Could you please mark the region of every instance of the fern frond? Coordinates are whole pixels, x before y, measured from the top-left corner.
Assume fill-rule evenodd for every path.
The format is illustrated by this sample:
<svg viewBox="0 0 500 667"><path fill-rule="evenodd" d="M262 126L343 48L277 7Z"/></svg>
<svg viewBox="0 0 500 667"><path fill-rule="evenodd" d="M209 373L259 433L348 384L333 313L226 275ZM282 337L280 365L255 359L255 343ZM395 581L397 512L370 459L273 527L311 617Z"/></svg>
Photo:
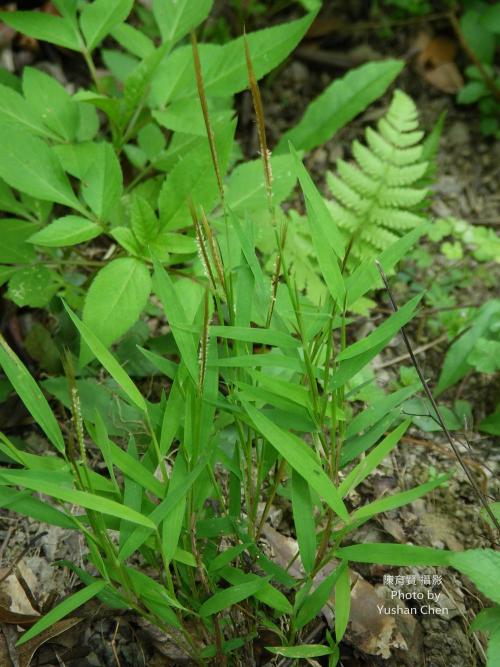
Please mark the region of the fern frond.
<svg viewBox="0 0 500 667"><path fill-rule="evenodd" d="M429 164L423 159L423 132L418 129L418 116L416 108L411 98L401 91L396 90L386 115L377 123L377 129L368 127L365 132L366 144L356 141L351 145L355 163L337 160L337 174L328 174L327 181L334 200L329 203L333 218L348 241L352 240L350 258L351 264L369 260L396 241L399 236L422 223L425 219L419 214L426 203L427 189L419 186Z"/></svg>

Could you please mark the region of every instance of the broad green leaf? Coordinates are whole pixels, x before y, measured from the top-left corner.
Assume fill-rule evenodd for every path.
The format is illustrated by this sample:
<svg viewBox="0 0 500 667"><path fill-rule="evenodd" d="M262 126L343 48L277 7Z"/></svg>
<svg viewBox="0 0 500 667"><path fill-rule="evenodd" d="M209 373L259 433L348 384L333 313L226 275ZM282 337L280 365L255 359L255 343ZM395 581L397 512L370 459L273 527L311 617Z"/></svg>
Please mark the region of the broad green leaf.
<svg viewBox="0 0 500 667"><path fill-rule="evenodd" d="M297 125L283 135L275 149L277 153L285 153L288 149L288 141L292 142L296 149L308 151L328 141L331 137L384 93L391 83L404 67L404 61L391 60L376 62L370 62L350 70L346 75L333 81L322 93L309 104L302 118Z"/></svg>
<svg viewBox="0 0 500 667"><path fill-rule="evenodd" d="M4 85L0 85L0 121L3 123L12 123L25 126L26 129L37 135L54 137L53 133L44 125L40 117L35 111L18 92Z"/></svg>
<svg viewBox="0 0 500 667"><path fill-rule="evenodd" d="M29 242L40 246L49 247L62 247L74 245L88 241L100 235L103 231L102 227L86 218L74 215L69 215L55 220L44 228L29 237Z"/></svg>
<svg viewBox="0 0 500 667"><path fill-rule="evenodd" d="M208 44L199 44L199 51L206 92L208 96L227 97L245 89L248 84L248 77L243 36L222 45ZM246 34L256 78L259 79L279 65L299 43L313 20L315 14L309 14L301 19ZM156 107L164 107L167 101L196 96L196 89L192 54L190 45L176 49L159 67L154 79L152 101Z"/></svg>
<svg viewBox="0 0 500 667"><path fill-rule="evenodd" d="M231 173L227 185L226 202L235 213L259 211L267 210L268 206L262 162L260 159L239 164ZM272 186L273 192L273 204L278 204L287 198L293 190L296 180L295 170L293 160L290 155L282 155L270 158L273 178Z"/></svg>
<svg viewBox="0 0 500 667"><path fill-rule="evenodd" d="M0 144L2 148L2 153L0 161L0 176L11 186L35 198L58 203L82 211L82 207L73 192L70 184L57 159L46 144L40 139L21 127L5 125L0 125Z"/></svg>
<svg viewBox="0 0 500 667"><path fill-rule="evenodd" d="M83 322L105 346L109 346L127 331L138 319L149 298L151 287L151 277L147 267L142 261L129 257L114 259L98 272L89 288L83 310ZM87 362L89 358L89 353L82 348L81 362Z"/></svg>
<svg viewBox="0 0 500 667"><path fill-rule="evenodd" d="M17 31L30 36L38 40L45 41L76 51L80 51L83 46L77 30L71 22L61 17L53 16L52 14L32 11L18 11L14 12L0 12L0 19Z"/></svg>
<svg viewBox="0 0 500 667"><path fill-rule="evenodd" d="M64 502L71 503L92 510L129 521L148 528L154 528L153 522L147 517L113 500L84 491L78 490L52 482L46 481L47 471L3 470L0 473L0 483L20 486L40 492Z"/></svg>
<svg viewBox="0 0 500 667"><path fill-rule="evenodd" d="M153 286L155 292L161 301L176 343L179 349L180 355L192 379L196 383L198 380L198 357L196 344L193 335L190 330L190 323L187 318L183 305L178 297L173 283L170 277L160 264L155 261L155 267L153 279Z"/></svg>
<svg viewBox="0 0 500 667"><path fill-rule="evenodd" d="M64 303L65 308L74 324L80 333L83 339L96 357L117 383L133 404L137 406L142 412L147 412L147 406L145 400L125 371L88 326L78 318L68 305Z"/></svg>
<svg viewBox="0 0 500 667"><path fill-rule="evenodd" d="M152 54L155 48L154 43L148 36L136 28L126 23L122 23L111 31L111 36L125 49L142 60Z"/></svg>
<svg viewBox="0 0 500 667"><path fill-rule="evenodd" d="M276 655L280 655L287 658L294 659L305 659L330 655L334 653L334 648L319 644L307 644L305 645L299 645L291 647L283 646L266 646L266 650Z"/></svg>
<svg viewBox="0 0 500 667"><path fill-rule="evenodd" d="M203 144L197 146L184 156L169 173L160 192L158 201L161 226L173 230L192 225L191 215L189 209L189 198L196 205L203 206L207 213L218 199L219 191L208 140L204 140ZM235 125L234 121L216 137L216 145L220 168L223 176L226 169L232 147Z"/></svg>
<svg viewBox="0 0 500 667"><path fill-rule="evenodd" d="M157 238L159 231L159 223L155 213L149 202L138 194L133 195L131 209L131 227L134 234L141 245L145 246Z"/></svg>
<svg viewBox="0 0 500 667"><path fill-rule="evenodd" d="M63 618L101 592L109 584L102 580L98 580L67 598L45 615L28 630L22 634L16 645L20 646L41 633L45 630L52 627Z"/></svg>
<svg viewBox="0 0 500 667"><path fill-rule="evenodd" d="M32 222L22 220L7 218L2 218L0 221L0 236L2 240L0 244L0 262L13 264L33 262L36 258L36 254L33 248L27 241L37 228Z"/></svg>
<svg viewBox="0 0 500 667"><path fill-rule="evenodd" d="M26 101L32 110L48 129L55 134L62 140L71 141L75 139L79 124L79 110L77 105L62 85L54 78L38 69L27 67L23 71L23 89Z"/></svg>
<svg viewBox="0 0 500 667"><path fill-rule="evenodd" d="M97 0L84 6L80 16L80 24L85 40L88 51L92 51L103 39L114 28L125 20L133 7L133 0L113 0L113 3L106 0Z"/></svg>
<svg viewBox="0 0 500 667"><path fill-rule="evenodd" d="M478 9L474 8L464 12L460 19L460 26L465 40L477 57L480 62L484 64L492 64L495 51L495 37L494 33L489 31L482 21L482 12Z"/></svg>
<svg viewBox="0 0 500 667"><path fill-rule="evenodd" d="M368 544L359 544L337 549L335 553L338 557L351 561L366 563L371 563L398 566L445 566L449 564L449 558L451 552L427 547L387 543L370 543Z"/></svg>
<svg viewBox="0 0 500 667"><path fill-rule="evenodd" d="M46 307L59 288L60 284L58 274L41 264L30 268L25 268L15 272L9 280L7 295L19 307L28 306L35 308L42 308Z"/></svg>
<svg viewBox="0 0 500 667"><path fill-rule="evenodd" d="M153 14L159 28L163 42L173 45L207 18L213 4L213 0L197 0L195 3L190 0L153 0Z"/></svg>
<svg viewBox="0 0 500 667"><path fill-rule="evenodd" d="M268 578L256 578L254 580L232 586L228 588L217 592L202 604L198 611L200 617L207 617L229 608L238 603L254 595L268 582Z"/></svg>
<svg viewBox="0 0 500 667"><path fill-rule="evenodd" d="M37 384L22 362L7 344L0 334L0 363L5 374L30 413L52 443L60 452L65 452L65 447L63 437L58 423L49 405Z"/></svg>
<svg viewBox="0 0 500 667"><path fill-rule="evenodd" d="M264 345L270 345L285 348L299 348L300 342L288 334L282 332L269 329L265 329L249 327L223 326L210 326L210 332L214 335L223 338L247 342L258 343Z"/></svg>
<svg viewBox="0 0 500 667"><path fill-rule="evenodd" d="M337 357L338 361L350 359L366 352L381 344L384 341L390 340L412 317L417 306L424 294L419 294L409 301L396 312L395 312L365 338L352 344L342 351Z"/></svg>
<svg viewBox="0 0 500 667"><path fill-rule="evenodd" d="M473 581L477 588L485 595L496 603L500 605L500 588L498 584L500 573L500 552L489 549L474 549L461 552L448 552L448 560L449 564Z"/></svg>
<svg viewBox="0 0 500 667"><path fill-rule="evenodd" d="M95 214L103 221L107 221L113 213L119 202L122 193L123 183L121 168L115 152L109 143L103 143L95 145L93 162L82 179L82 195L86 202Z"/></svg>
<svg viewBox="0 0 500 667"><path fill-rule="evenodd" d="M294 469L292 472L292 505L293 515L300 555L305 571L309 574L313 571L316 555L317 546L316 535L316 529L314 515L314 506L312 502L309 486L303 477Z"/></svg>
<svg viewBox="0 0 500 667"><path fill-rule="evenodd" d="M144 103L148 93L151 80L157 68L164 57L168 50L168 44L164 43L150 54L142 61L135 66L126 76L124 80L123 91L123 95L120 112L119 124L123 131L126 132L132 118L140 106Z"/></svg>
<svg viewBox="0 0 500 667"><path fill-rule="evenodd" d="M460 380L471 368L467 360L477 342L488 330L493 319L500 316L500 300L496 299L491 299L482 306L475 317L471 328L459 337L457 341L452 344L447 353L445 359L436 389L436 394L440 394L448 388Z"/></svg>
<svg viewBox="0 0 500 667"><path fill-rule="evenodd" d="M347 522L349 519L347 511L337 489L328 477L316 459L312 451L303 440L279 427L253 407L247 404L245 410L258 430L290 465L294 469L305 479L312 489L318 493L338 516Z"/></svg>
<svg viewBox="0 0 500 667"><path fill-rule="evenodd" d="M335 302L342 306L345 295L345 286L339 263L343 259L344 243L341 236L323 199L306 170L297 152L291 148L295 161L296 170L306 203L308 222L322 276L326 283L331 295Z"/></svg>
<svg viewBox="0 0 500 667"><path fill-rule="evenodd" d="M183 133L190 135L192 139L196 137L206 137L207 133L205 121L199 98L195 97L186 99L180 99L169 104L166 110L157 111L153 111L153 116L158 123L162 126L173 131ZM233 109L227 107L227 101L216 98L209 98L207 101L208 111L212 127L216 134L219 127L223 126L227 127L234 115Z"/></svg>

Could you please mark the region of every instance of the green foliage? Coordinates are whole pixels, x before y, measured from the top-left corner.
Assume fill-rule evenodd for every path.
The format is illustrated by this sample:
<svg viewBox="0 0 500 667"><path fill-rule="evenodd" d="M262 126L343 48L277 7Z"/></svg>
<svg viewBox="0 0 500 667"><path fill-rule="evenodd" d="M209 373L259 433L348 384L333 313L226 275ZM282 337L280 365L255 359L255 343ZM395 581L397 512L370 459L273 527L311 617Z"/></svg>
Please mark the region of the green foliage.
<svg viewBox="0 0 500 667"><path fill-rule="evenodd" d="M132 610L163 630L177 628L181 649L193 663L241 650L266 624L280 641L270 651L294 660L325 656L335 666L350 614L350 561L411 565L471 566L441 550L389 544L345 546L364 522L417 499L448 481L449 474L435 474L419 486L356 506L356 489L399 445L410 422L402 420L419 387L412 376L386 395L376 384L371 362L416 314L422 294L417 294L361 338L350 313L369 304L365 294L381 286L374 257L387 272L393 270L428 227L420 225L439 128L423 146L412 101L398 90L377 131L367 129L368 148L356 141L353 150L359 169L341 160L330 182L336 203L327 203L303 166L300 153L324 142L386 90L403 66L398 60L364 65L334 83L308 108L299 124L286 133L270 163L272 182L259 161L239 162L232 96L247 86L248 76L243 37L220 44L199 43L201 71L196 72L187 36L210 12L212 2L152 2L152 13L128 0L73 3L57 0L58 16L35 12L1 13L6 23L31 36L81 53L93 83L72 95L45 73L26 67L20 82L4 76L0 98L0 207L8 216L1 219L0 280L7 284L6 296L20 307L46 308L52 316L33 330L27 348L35 359L49 342L44 367L59 373L58 346L68 348L63 364L66 377L52 377L38 385L21 360L0 337L1 397L15 391L56 452L41 454L27 442L0 434L0 504L31 518L79 532L86 543L82 564L65 563L85 585L24 632L21 642L28 641L95 596L110 607ZM438 385L441 392L474 367L489 372L495 360L498 307L492 301L451 348ZM299 42L314 17L309 16L246 36L257 79L279 65ZM259 541L277 494L293 518L298 550L295 570L264 555ZM305 628L327 604L335 607L335 640L327 632L325 644L303 645ZM298 181L305 201L305 216L280 209ZM111 73L100 78L92 60L106 39L99 55ZM243 607L247 611L235 636L229 614ZM195 73L203 78L202 113ZM459 243L483 246L465 232ZM44 391L61 405L51 408ZM145 312L156 335L140 318Z"/></svg>
<svg viewBox="0 0 500 667"><path fill-rule="evenodd" d="M481 2L473 3L460 18L460 28L467 45L479 63L475 62L466 68L465 73L467 79L466 83L457 95L457 103L467 105L477 104L480 115L480 129L484 135L498 138L500 134L500 79L495 70L494 63L495 53L499 45L500 25L500 11L498 3L488 4Z"/></svg>
<svg viewBox="0 0 500 667"><path fill-rule="evenodd" d="M368 127L365 134L367 146L355 140L352 149L357 166L339 159L337 163L338 175L328 174L328 185L335 199L329 206L332 217L342 231L346 242L351 248L350 254L351 264L370 259L396 241L399 235L420 225L424 220L420 212L427 193L419 184L427 169L427 162L423 161L422 132L418 130L417 110L411 99L401 91L396 91L387 113L379 122L376 131Z"/></svg>

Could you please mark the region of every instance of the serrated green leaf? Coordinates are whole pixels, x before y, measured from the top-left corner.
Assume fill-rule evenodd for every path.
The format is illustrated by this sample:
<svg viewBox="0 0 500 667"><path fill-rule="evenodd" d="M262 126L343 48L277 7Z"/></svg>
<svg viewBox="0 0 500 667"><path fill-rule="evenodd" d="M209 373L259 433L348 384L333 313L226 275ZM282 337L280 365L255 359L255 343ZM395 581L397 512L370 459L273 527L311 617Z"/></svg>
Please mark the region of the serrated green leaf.
<svg viewBox="0 0 500 667"><path fill-rule="evenodd" d="M240 164L232 171L227 184L226 202L235 213L267 210L268 206L262 160L256 160ZM293 190L296 180L293 158L289 155L283 155L270 158L273 177L273 203L278 204L287 198Z"/></svg>
<svg viewBox="0 0 500 667"><path fill-rule="evenodd" d="M35 198L51 202L57 202L66 206L82 211L82 207L72 190L70 184L57 159L46 144L40 139L21 127L5 125L0 125L0 144L2 148L2 154L0 160L0 176L11 186Z"/></svg>
<svg viewBox="0 0 500 667"><path fill-rule="evenodd" d="M78 106L59 82L44 72L35 68L27 67L23 71L23 89L26 101L36 115L51 132L56 134L62 140L71 142L75 139L79 123L79 111Z"/></svg>
<svg viewBox="0 0 500 667"><path fill-rule="evenodd" d="M351 70L343 77L335 80L316 98L309 104L302 118L297 125L282 136L275 150L278 153L288 152L288 141L292 142L296 149L308 151L326 142L339 130L371 104L375 100L382 95L404 66L404 62L396 60L367 63Z"/></svg>
<svg viewBox="0 0 500 667"><path fill-rule="evenodd" d="M115 152L109 143L103 143L95 145L93 162L82 179L82 195L86 202L95 214L103 221L107 221L113 213L119 202L123 188L123 179L120 165Z"/></svg>
<svg viewBox="0 0 500 667"><path fill-rule="evenodd" d="M94 2L86 4L83 8L80 17L80 24L85 40L88 51L92 51L103 39L114 28L125 20L133 7L133 0L114 0L112 3L107 0L94 0Z"/></svg>
<svg viewBox="0 0 500 667"><path fill-rule="evenodd" d="M103 231L102 227L86 218L73 215L69 215L55 220L47 226L29 237L29 242L44 247L62 247L74 245L88 241L100 235Z"/></svg>
<svg viewBox="0 0 500 667"><path fill-rule="evenodd" d="M205 20L209 13L213 4L213 0L198 0L194 3L190 0L153 0L153 14L159 28L163 42L173 45L174 44Z"/></svg>
<svg viewBox="0 0 500 667"><path fill-rule="evenodd" d="M64 18L55 16L49 13L32 11L17 11L15 12L0 12L0 19L16 30L38 40L45 41L76 51L80 51L83 45L77 30L72 23Z"/></svg>
<svg viewBox="0 0 500 667"><path fill-rule="evenodd" d="M34 249L27 241L36 228L33 223L22 220L8 218L4 218L0 220L0 234L2 241L0 245L0 262L5 263L26 263L34 261L36 257Z"/></svg>
<svg viewBox="0 0 500 667"><path fill-rule="evenodd" d="M35 308L41 308L46 307L59 288L60 284L58 280L58 275L43 265L39 265L31 268L26 268L15 272L9 280L7 295L18 307L29 306Z"/></svg>

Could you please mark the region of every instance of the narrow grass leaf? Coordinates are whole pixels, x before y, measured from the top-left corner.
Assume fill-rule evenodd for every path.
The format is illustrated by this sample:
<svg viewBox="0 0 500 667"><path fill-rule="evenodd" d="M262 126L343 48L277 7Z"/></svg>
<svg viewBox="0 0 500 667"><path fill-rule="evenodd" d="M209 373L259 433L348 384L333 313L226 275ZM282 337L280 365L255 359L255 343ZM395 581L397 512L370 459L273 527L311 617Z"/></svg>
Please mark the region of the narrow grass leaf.
<svg viewBox="0 0 500 667"><path fill-rule="evenodd" d="M322 197L305 168L298 154L291 145L291 151L294 156L297 175L306 201L307 219L322 276L326 283L332 297L337 304L343 306L346 290L339 262L343 259L344 243L339 231Z"/></svg>
<svg viewBox="0 0 500 667"><path fill-rule="evenodd" d="M67 502L92 510L130 521L134 523L151 529L155 529L155 524L147 517L115 501L83 491L77 490L54 483L43 481L48 473L33 473L33 471L3 470L0 473L0 482L24 487L45 494L62 501Z"/></svg>
<svg viewBox="0 0 500 667"><path fill-rule="evenodd" d="M193 469L182 481L178 487L170 490L166 497L150 514L148 518L155 528L168 517L180 500L185 497L191 487L202 472L207 464L207 460L201 459ZM120 561L124 561L138 549L147 540L153 529L139 526L132 534L121 548L118 557Z"/></svg>
<svg viewBox="0 0 500 667"><path fill-rule="evenodd" d="M88 326L80 320L67 304L63 302L66 310L70 318L86 343L96 357L117 383L132 403L145 413L147 412L147 406L145 400L126 372Z"/></svg>
<svg viewBox="0 0 500 667"><path fill-rule="evenodd" d="M337 490L322 468L305 442L296 436L282 429L249 404L245 404L244 408L257 429L279 453L308 483L325 501L338 516L347 522L349 518L346 508Z"/></svg>
<svg viewBox="0 0 500 667"><path fill-rule="evenodd" d="M416 296L394 313L378 327L365 338L356 342L349 346L338 355L338 361L349 359L366 352L384 342L391 339L412 317L416 308L423 296L423 293Z"/></svg>
<svg viewBox="0 0 500 667"><path fill-rule="evenodd" d="M351 589L349 568L344 560L345 567L341 568L338 580L335 585L335 628L336 642L339 643L343 637L349 620L350 612L350 595Z"/></svg>
<svg viewBox="0 0 500 667"><path fill-rule="evenodd" d="M314 567L317 546L316 535L316 529L314 517L314 508L311 497L309 485L303 477L294 469L292 472L292 508L300 555L305 570L309 575Z"/></svg>
<svg viewBox="0 0 500 667"><path fill-rule="evenodd" d="M247 327L225 326L212 326L210 329L211 334L223 338L236 340L246 342L250 342L279 347L288 348L299 348L300 342L289 335L282 332L266 329Z"/></svg>
<svg viewBox="0 0 500 667"><path fill-rule="evenodd" d="M335 649L330 647L318 644L308 644L306 645L299 645L291 647L287 647L283 646L279 647L273 646L267 646L265 649L271 653L292 659L305 659L325 656L333 654Z"/></svg>
<svg viewBox="0 0 500 667"><path fill-rule="evenodd" d="M280 613L285 613L290 614L293 610L291 605L286 596L270 584L268 580L264 580L256 574L250 573L246 573L234 567L225 567L220 573L222 577L232 585L238 585L250 582L260 581L262 586L259 590L255 592L254 597L261 602Z"/></svg>
<svg viewBox="0 0 500 667"><path fill-rule="evenodd" d="M366 563L381 564L388 566L405 566L409 565L418 566L445 566L449 564L449 556L451 552L427 547L408 545L385 543L371 543L354 545L337 549L335 555L341 558L351 561Z"/></svg>
<svg viewBox="0 0 500 667"><path fill-rule="evenodd" d="M6 488L0 487L0 507L9 509L14 512L34 519L39 522L43 522L51 525L58 526L65 529L76 529L77 527L72 518L48 504L41 501L33 495L26 491L20 492L16 492L10 488Z"/></svg>
<svg viewBox="0 0 500 667"><path fill-rule="evenodd" d="M403 505L409 504L450 479L453 472L441 475L426 483L406 491L376 500L360 508L351 515L351 520L353 523L361 520L366 521L374 515L392 510Z"/></svg>
<svg viewBox="0 0 500 667"><path fill-rule="evenodd" d="M355 466L341 483L339 487L339 491L342 497L355 487L359 485L388 455L397 444L406 431L412 420L407 420L401 424L391 433L364 458L360 462L357 466Z"/></svg>
<svg viewBox="0 0 500 667"><path fill-rule="evenodd" d="M63 618L101 592L109 584L102 580L98 580L67 598L45 615L27 631L22 636L15 646L20 646L50 627L54 625Z"/></svg>
<svg viewBox="0 0 500 667"><path fill-rule="evenodd" d="M191 377L196 384L198 381L198 363L197 352L194 338L191 332L191 322L189 322L181 302L180 301L171 278L161 265L155 259L154 266L153 288L161 301L176 343L179 349L180 355Z"/></svg>
<svg viewBox="0 0 500 667"><path fill-rule="evenodd" d="M4 338L0 334L0 363L7 377L28 410L50 441L60 452L64 452L65 448L62 433L58 423L46 399L35 381L22 362L8 345Z"/></svg>
<svg viewBox="0 0 500 667"><path fill-rule="evenodd" d="M294 627L298 629L302 628L319 615L322 609L327 603L330 598L331 592L343 570L347 568L347 562L343 561L319 584L315 590L302 600L294 621Z"/></svg>
<svg viewBox="0 0 500 667"><path fill-rule="evenodd" d="M268 580L267 578L263 579L257 578L257 579L233 586L227 589L220 590L202 604L198 612L201 617L207 617L215 614L223 610L228 609L234 605L256 594L264 585Z"/></svg>

